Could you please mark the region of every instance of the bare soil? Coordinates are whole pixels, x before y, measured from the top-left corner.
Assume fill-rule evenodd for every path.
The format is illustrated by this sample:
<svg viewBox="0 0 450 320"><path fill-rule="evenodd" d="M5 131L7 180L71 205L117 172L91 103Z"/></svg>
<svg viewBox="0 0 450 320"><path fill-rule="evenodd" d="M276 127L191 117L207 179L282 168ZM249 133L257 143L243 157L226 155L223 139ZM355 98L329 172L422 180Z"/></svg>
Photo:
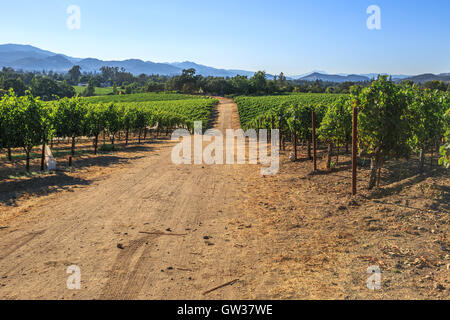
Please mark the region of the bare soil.
<svg viewBox="0 0 450 320"><path fill-rule="evenodd" d="M130 146L112 154L96 156L86 155L75 158L75 169L40 176L14 177L4 174L0 183L0 299L448 299L450 286L449 198L450 182L448 171L436 167L428 169L425 175L415 174L415 162L391 161L383 172L381 187L371 192L364 191L368 168L359 169L360 196L350 197L349 155L341 155L341 164L331 172L312 173L312 163L305 160L292 163L288 158L290 150L282 152L280 174L273 176L260 176L260 166L244 165L174 165L171 160L172 142L165 140L152 140L140 146ZM223 131L228 128L239 128L237 106L230 100L221 98L214 126ZM382 273L382 290L372 291L366 287L367 267L378 265ZM82 290L67 290L67 268L71 264L81 268ZM12 169L1 163L0 172ZM226 283L230 285L209 291Z"/></svg>

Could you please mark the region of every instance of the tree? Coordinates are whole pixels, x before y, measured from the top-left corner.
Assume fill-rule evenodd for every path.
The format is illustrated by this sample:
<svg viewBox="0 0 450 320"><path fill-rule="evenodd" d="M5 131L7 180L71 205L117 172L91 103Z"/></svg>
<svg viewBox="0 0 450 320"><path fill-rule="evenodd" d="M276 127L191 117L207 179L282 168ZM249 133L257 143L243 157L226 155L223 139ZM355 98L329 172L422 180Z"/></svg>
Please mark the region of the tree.
<svg viewBox="0 0 450 320"><path fill-rule="evenodd" d="M161 83L153 81L148 81L150 82L147 82L144 88L144 91L147 92L160 92L164 91L165 85L164 87L164 83Z"/></svg>
<svg viewBox="0 0 450 320"><path fill-rule="evenodd" d="M269 80L271 81L267 81L267 85L266 92L268 94L274 94L278 92L279 92L280 89L277 81L275 80Z"/></svg>
<svg viewBox="0 0 450 320"><path fill-rule="evenodd" d="M259 71L254 74L254 75L250 80L250 84L254 93L259 94L263 94L267 92L267 84L266 73L263 71Z"/></svg>
<svg viewBox="0 0 450 320"><path fill-rule="evenodd" d="M117 85L115 82L113 85L112 91L113 95L117 95L118 93L117 89Z"/></svg>
<svg viewBox="0 0 450 320"><path fill-rule="evenodd" d="M279 85L280 87L284 87L286 84L286 79L287 81L286 77L283 72L281 72L278 78Z"/></svg>
<svg viewBox="0 0 450 320"><path fill-rule="evenodd" d="M47 101L55 99L60 93L60 89L55 81L47 77L34 77L31 84L31 91L33 95L41 98L42 100Z"/></svg>
<svg viewBox="0 0 450 320"><path fill-rule="evenodd" d="M237 75L237 76L230 79L230 81L233 93L237 94L248 95L250 90L250 86L248 78L244 76Z"/></svg>
<svg viewBox="0 0 450 320"><path fill-rule="evenodd" d="M354 90L351 97L359 111L358 116L359 142L360 150L371 157L371 171L368 189L373 189L377 182L377 170L378 172L378 183L380 179L380 171L386 156L401 156L407 154L409 150L407 143L407 122L405 119L405 111L407 107L406 99L401 90L401 88L391 81L387 81L387 76L381 76L377 80L372 82L369 87L363 89L359 95L356 95Z"/></svg>
<svg viewBox="0 0 450 320"><path fill-rule="evenodd" d="M428 82L427 81L424 85L424 88L432 90L446 91L447 90L447 86L443 81L433 80Z"/></svg>
<svg viewBox="0 0 450 320"><path fill-rule="evenodd" d="M83 95L87 97L94 96L95 94L95 87L92 79L90 79L88 83L88 87L85 90L83 94Z"/></svg>
<svg viewBox="0 0 450 320"><path fill-rule="evenodd" d="M77 84L80 78L81 74L81 67L77 65L75 65L68 71L69 77L72 84Z"/></svg>
<svg viewBox="0 0 450 320"><path fill-rule="evenodd" d="M76 95L76 92L73 86L69 85L65 79L59 86L59 91L58 96L61 98L68 97L70 98Z"/></svg>
<svg viewBox="0 0 450 320"><path fill-rule="evenodd" d="M181 91L184 93L191 94L198 90L197 87L197 80L195 76L196 70L193 68L189 68L191 69L186 69L182 71L182 75L180 77L180 81L179 86L181 87Z"/></svg>
<svg viewBox="0 0 450 320"><path fill-rule="evenodd" d="M16 95L21 96L25 95L25 90L26 92L27 88L19 76L17 79L11 79L3 80L2 88L6 90L13 89Z"/></svg>

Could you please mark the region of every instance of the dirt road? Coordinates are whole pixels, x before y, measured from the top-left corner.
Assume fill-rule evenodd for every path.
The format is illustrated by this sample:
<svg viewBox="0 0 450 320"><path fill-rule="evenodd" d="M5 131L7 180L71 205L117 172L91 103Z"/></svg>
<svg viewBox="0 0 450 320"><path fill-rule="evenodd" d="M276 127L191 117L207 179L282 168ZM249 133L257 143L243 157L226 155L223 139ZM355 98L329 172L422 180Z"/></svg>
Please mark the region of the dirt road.
<svg viewBox="0 0 450 320"><path fill-rule="evenodd" d="M173 165L171 159L172 144L168 143L159 147L159 151L132 162L124 169L110 175L107 179L97 180L87 187L43 200L26 213L26 217L20 216L13 220L8 228L0 232L0 299L171 299L240 298L240 282L205 296L204 292L219 285L239 278L238 270L242 269L241 256L245 254L227 230L228 223L239 216L239 176L242 170L259 170L255 167L238 168L231 166ZM231 100L221 99L218 109L218 118L214 126L222 130L240 127L236 107ZM81 269L82 290L67 290L66 283L68 277L67 266L76 265ZM161 234L147 234L142 232L153 232Z"/></svg>

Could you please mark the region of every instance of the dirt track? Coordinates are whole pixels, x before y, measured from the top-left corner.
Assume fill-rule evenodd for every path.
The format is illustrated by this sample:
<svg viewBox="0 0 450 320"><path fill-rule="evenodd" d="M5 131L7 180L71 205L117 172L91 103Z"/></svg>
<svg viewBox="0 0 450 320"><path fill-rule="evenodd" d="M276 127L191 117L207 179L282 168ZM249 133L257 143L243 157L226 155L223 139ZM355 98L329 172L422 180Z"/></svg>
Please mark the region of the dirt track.
<svg viewBox="0 0 450 320"><path fill-rule="evenodd" d="M2 279L0 289L0 298L17 299L39 298L48 299L179 299L194 299L205 298L203 292L239 277L237 268L242 268L240 258L243 250L234 243L227 231L227 222L239 215L239 169L232 166L178 166L171 164L171 143L166 143L158 152L132 162L124 169L75 192L69 192L43 200L26 213L26 217L20 216L13 220L7 230L0 231L0 267ZM239 127L236 105L223 98L218 108L218 119L215 126L221 130ZM78 291L66 290L67 269L71 264L81 267L82 289ZM207 295L212 298L239 298L239 283ZM152 235L139 232L150 232L186 235ZM244 166L243 170L259 170ZM117 248L120 243L124 249Z"/></svg>

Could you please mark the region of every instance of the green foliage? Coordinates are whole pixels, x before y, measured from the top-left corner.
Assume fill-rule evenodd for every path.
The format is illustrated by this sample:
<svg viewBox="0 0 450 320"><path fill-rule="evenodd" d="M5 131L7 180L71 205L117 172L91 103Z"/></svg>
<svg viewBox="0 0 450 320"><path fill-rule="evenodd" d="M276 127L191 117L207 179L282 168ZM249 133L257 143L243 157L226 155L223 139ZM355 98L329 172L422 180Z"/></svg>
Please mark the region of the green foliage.
<svg viewBox="0 0 450 320"><path fill-rule="evenodd" d="M36 146L45 143L53 136L72 139L72 147L71 154L75 156L75 142L77 137L85 136L94 137L94 147L97 152L98 138L102 132L108 132L111 138L113 150L115 137L121 130L137 130L141 132L146 129L156 127L160 130L167 130L182 127L193 129L193 121L202 121L206 128L213 107L218 101L214 99L177 95L136 95L137 98L149 100L115 103L89 103L89 99L79 98L64 98L57 101L42 102L39 98L35 98L30 94L19 98L12 89L0 99L0 148L23 148L27 154L27 170L29 166L29 157L31 149ZM168 101L169 97L181 100ZM150 101L158 99L159 98L163 101Z"/></svg>
<svg viewBox="0 0 450 320"><path fill-rule="evenodd" d="M17 97L11 89L10 94L4 96L0 101L0 147L13 148L23 148L27 156L26 158L27 162L26 167L28 172L29 168L30 152L34 146L45 143L48 139L52 132L51 109L46 106L38 98L34 98L29 92L26 96Z"/></svg>
<svg viewBox="0 0 450 320"><path fill-rule="evenodd" d="M400 87L387 80L387 76L383 76L366 88L364 88L358 96L352 95L352 100L355 101L359 111L358 115L359 142L360 150L371 156L401 156L408 152L407 144L408 124L405 115L407 108L407 100Z"/></svg>
<svg viewBox="0 0 450 320"><path fill-rule="evenodd" d="M89 104L87 107L84 123L84 130L86 135L93 137L98 137L99 134L104 131L106 127L105 110L105 105L101 104Z"/></svg>
<svg viewBox="0 0 450 320"><path fill-rule="evenodd" d="M408 122L410 130L409 143L413 151L422 151L427 148L433 147L444 133L444 127L443 123L445 110L442 96L438 91L422 90L416 86L415 86L405 88L405 95L407 96L408 104Z"/></svg>
<svg viewBox="0 0 450 320"><path fill-rule="evenodd" d="M255 73L255 75L251 78L250 83L250 85L257 94L263 94L267 93L267 85L266 73L262 71L259 71Z"/></svg>
<svg viewBox="0 0 450 320"><path fill-rule="evenodd" d="M75 88L72 86L68 84L66 80L64 80L59 86L59 91L58 96L62 98L63 97L74 97L76 94Z"/></svg>
<svg viewBox="0 0 450 320"><path fill-rule="evenodd" d="M101 96L85 98L86 101L90 103L123 103L132 102L132 103L136 102L157 101L167 101L180 100L195 99L199 99L199 96L184 95L180 94L168 93L139 93L141 94L121 95L115 95Z"/></svg>
<svg viewBox="0 0 450 320"><path fill-rule="evenodd" d="M319 137L322 141L328 142L337 145L351 140L352 130L352 109L351 100L347 98L340 98L340 99L330 104L318 131Z"/></svg>
<svg viewBox="0 0 450 320"><path fill-rule="evenodd" d="M88 83L88 85L86 89L83 93L83 96L90 97L95 95L95 87L94 83L92 79L90 79Z"/></svg>
<svg viewBox="0 0 450 320"><path fill-rule="evenodd" d="M318 129L320 141L330 144L330 154L332 145L340 145L351 140L352 122L352 108L356 107L358 111L358 138L359 150L362 156L367 156L372 159L369 189L375 185L377 176L377 169L380 169L386 159L393 157L409 157L411 151L418 151L427 148L434 148L445 134L445 143L441 148L441 156L440 163L450 167L449 116L449 101L448 94L437 90L422 89L408 82L403 82L400 86L391 81L384 76L364 87L356 86L349 88L351 95L323 94L295 94L275 96L253 97L239 97L234 99L238 105L242 129L246 130L253 128L268 128L275 123L284 134L289 133L295 134L298 139L311 140L311 113L313 109L316 113L316 122L321 125ZM444 118L444 110L448 111Z"/></svg>
<svg viewBox="0 0 450 320"><path fill-rule="evenodd" d="M429 89L433 91L436 90L443 91L447 91L448 86L447 85L447 84L442 81L434 80L427 82L423 85L425 87L423 88Z"/></svg>
<svg viewBox="0 0 450 320"><path fill-rule="evenodd" d="M55 103L56 105L54 117L54 123L56 131L56 135L59 137L77 137L82 136L85 132L87 108L87 104L77 97L72 98L64 98Z"/></svg>
<svg viewBox="0 0 450 320"><path fill-rule="evenodd" d="M81 67L77 65L74 65L68 72L68 74L72 83L76 84L79 80L81 76Z"/></svg>
<svg viewBox="0 0 450 320"><path fill-rule="evenodd" d="M34 96L39 96L42 100L47 101L54 100L59 98L68 97L72 97L77 93L72 86L68 85L65 81L58 83L50 78L44 77L34 77L31 84L31 91Z"/></svg>
<svg viewBox="0 0 450 320"><path fill-rule="evenodd" d="M95 87L95 91L94 95L97 96L104 96L109 95L113 93L113 88L111 87ZM73 86L75 93L74 95L77 94L81 96L82 96L87 87L83 86Z"/></svg>
<svg viewBox="0 0 450 320"><path fill-rule="evenodd" d="M23 82L20 77L16 79L9 79L1 81L3 83L0 83L0 88L4 88L6 90L13 89L13 90L18 96L22 96L24 95L27 88Z"/></svg>
<svg viewBox="0 0 450 320"><path fill-rule="evenodd" d="M18 146L18 136L16 131L20 123L17 121L19 120L16 116L16 110L18 109L21 102L19 97L17 97L11 88L9 95L5 95L1 98L0 103L0 148L12 148Z"/></svg>
<svg viewBox="0 0 450 320"><path fill-rule="evenodd" d="M444 117L445 139L444 144L441 146L440 151L441 157L439 161L440 164L445 166L446 168L450 168L450 111L449 104L450 100L448 96L444 96L443 99L444 104L447 108L447 110Z"/></svg>
<svg viewBox="0 0 450 320"><path fill-rule="evenodd" d="M154 125L158 124L159 128L168 127L186 126L192 130L194 121L202 121L205 129L208 122L214 105L218 103L218 101L214 99L189 99L187 100L161 101L133 102L123 104L138 111L141 108L146 111L146 120Z"/></svg>
<svg viewBox="0 0 450 320"><path fill-rule="evenodd" d="M295 132L298 139L311 140L312 134L312 112L315 108L309 105L297 104L298 105L293 105L287 109L286 113L287 117L286 121L290 132Z"/></svg>
<svg viewBox="0 0 450 320"><path fill-rule="evenodd" d="M278 112L281 110L287 110L287 107L294 106L312 106L321 105L326 106L342 97L348 97L347 95L325 94L312 94L303 93L299 94L294 94L274 96L248 97L242 97L234 98L238 106L241 124L242 128L245 129L251 128L255 119L262 116L263 118L266 113ZM319 108L318 121L323 116L326 109L326 108ZM290 118L293 114L282 116L285 118Z"/></svg>
<svg viewBox="0 0 450 320"><path fill-rule="evenodd" d="M124 114L123 109L112 103L109 104L105 106L104 117L106 125L105 128L109 133L113 136L123 128L123 118Z"/></svg>
<svg viewBox="0 0 450 320"><path fill-rule="evenodd" d="M16 127L15 131L17 135L16 140L17 138L18 145L24 148L27 153L35 146L47 141L50 134L52 126L51 123L51 119L49 116L49 109L44 107L44 104L37 98L35 98L31 95L27 95L19 98L20 104L14 113L15 123L19 123L20 125Z"/></svg>

